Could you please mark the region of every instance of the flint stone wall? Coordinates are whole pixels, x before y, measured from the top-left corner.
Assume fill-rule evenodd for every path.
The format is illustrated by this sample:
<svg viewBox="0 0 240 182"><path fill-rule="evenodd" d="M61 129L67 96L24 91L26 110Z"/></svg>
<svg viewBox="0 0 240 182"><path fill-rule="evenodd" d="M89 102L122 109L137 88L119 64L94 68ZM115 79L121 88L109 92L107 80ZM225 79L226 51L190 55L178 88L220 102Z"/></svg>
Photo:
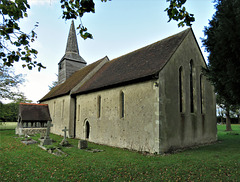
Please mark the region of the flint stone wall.
<svg viewBox="0 0 240 182"><path fill-rule="evenodd" d="M40 133L42 135L44 135L46 132L47 128L16 128L15 130L15 134L22 135L32 135Z"/></svg>

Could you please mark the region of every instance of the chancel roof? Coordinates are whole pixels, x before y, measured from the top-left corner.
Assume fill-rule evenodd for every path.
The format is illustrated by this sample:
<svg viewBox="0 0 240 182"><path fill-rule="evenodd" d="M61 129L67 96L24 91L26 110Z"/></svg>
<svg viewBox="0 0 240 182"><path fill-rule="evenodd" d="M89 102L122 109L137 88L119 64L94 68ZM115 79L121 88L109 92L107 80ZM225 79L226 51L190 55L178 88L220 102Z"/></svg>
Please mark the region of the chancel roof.
<svg viewBox="0 0 240 182"><path fill-rule="evenodd" d="M78 90L73 93L76 94L92 91L97 89L101 89L109 87L116 85L143 79L149 77L153 76L159 72L169 60L191 29L190 28L186 30L167 38L147 46L125 55L115 59L108 62L90 79L82 86Z"/></svg>
<svg viewBox="0 0 240 182"><path fill-rule="evenodd" d="M22 121L51 121L51 119L48 106L47 104L40 104L24 103L20 103L19 106L19 117L20 117Z"/></svg>
<svg viewBox="0 0 240 182"><path fill-rule="evenodd" d="M61 96L65 95L70 94L71 90L87 76L96 66L100 64L103 59L106 59L104 58L98 61L91 64L77 71L71 76L63 83L58 85L55 87L49 92L41 99L40 98L40 102Z"/></svg>

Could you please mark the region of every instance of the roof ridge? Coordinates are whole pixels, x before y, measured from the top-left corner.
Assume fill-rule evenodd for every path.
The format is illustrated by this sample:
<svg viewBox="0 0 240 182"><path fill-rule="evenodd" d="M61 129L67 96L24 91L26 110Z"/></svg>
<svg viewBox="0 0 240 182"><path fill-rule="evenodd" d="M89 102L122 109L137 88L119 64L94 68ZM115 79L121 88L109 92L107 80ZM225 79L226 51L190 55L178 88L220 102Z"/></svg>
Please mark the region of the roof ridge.
<svg viewBox="0 0 240 182"><path fill-rule="evenodd" d="M185 33L186 33L182 39L179 43L178 45L169 57L168 61L165 63L159 71L161 71L169 61L171 58L175 53L184 40L188 34L192 29L193 28L189 28L185 30L171 36L164 39L163 40L176 36L182 33L182 34Z"/></svg>
<svg viewBox="0 0 240 182"><path fill-rule="evenodd" d="M109 61L114 61L120 58L136 52L141 51L141 50L154 45L160 42L167 40L167 39L172 38L178 35L188 31L192 29L190 28L188 28L180 32L173 35L171 35L158 41L142 47L137 49L125 54L115 58Z"/></svg>
<svg viewBox="0 0 240 182"><path fill-rule="evenodd" d="M91 72L90 72L76 85L71 89L70 94L70 95L74 94L76 90L77 90L86 82L100 70L109 60L107 56L104 57L96 62L99 62L99 64L92 69ZM80 68L79 72L81 70ZM94 63L96 63L95 61Z"/></svg>

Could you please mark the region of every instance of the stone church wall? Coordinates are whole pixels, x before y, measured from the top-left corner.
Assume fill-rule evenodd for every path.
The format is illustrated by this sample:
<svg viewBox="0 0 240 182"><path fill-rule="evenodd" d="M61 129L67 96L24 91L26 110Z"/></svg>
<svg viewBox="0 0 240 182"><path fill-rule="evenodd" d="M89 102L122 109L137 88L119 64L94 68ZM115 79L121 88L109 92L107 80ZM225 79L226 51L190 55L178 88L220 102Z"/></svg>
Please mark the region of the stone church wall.
<svg viewBox="0 0 240 182"><path fill-rule="evenodd" d="M147 151L151 153L161 153L185 147L213 142L217 140L216 113L216 105L214 89L202 74L202 67L206 66L201 52L191 30L167 63L162 69L159 74L159 79L132 84L76 96L76 100L69 95L60 97L43 102L44 104L48 104L52 120L53 126L50 131L56 134L63 135L62 129L66 126L69 130L69 136L81 139L86 139L92 142L123 148L133 149L139 151Z"/></svg>
<svg viewBox="0 0 240 182"><path fill-rule="evenodd" d="M160 73L159 79L160 89L160 126L162 126L160 132L160 140L164 145L160 146L160 151L165 152L174 149L216 141L216 136L217 132L216 125L216 108L215 97L213 88L203 75L199 76L202 74L201 69L206 66L192 33L189 33L171 59ZM180 85L179 77L180 67L182 67L182 111L180 111L180 90L179 83ZM193 97L193 107L191 106L190 71L190 63L192 59L192 68ZM194 109L191 112L191 107ZM202 84L200 82L200 76L201 80Z"/></svg>
<svg viewBox="0 0 240 182"><path fill-rule="evenodd" d="M156 85L156 81L150 81L111 89L77 96L77 101L76 105L77 109L76 116L76 137L82 139L87 139L92 142L113 146L141 151L147 151L153 153L159 153L159 99L158 101L159 90ZM123 101L125 105L121 105Z"/></svg>
<svg viewBox="0 0 240 182"><path fill-rule="evenodd" d="M70 96L64 96L60 97L46 101L43 102L43 104L48 104L50 113L52 120L53 127L51 127L51 133L57 134L59 135L63 135L63 133L62 128L63 130L66 125L67 129L69 127L70 109Z"/></svg>

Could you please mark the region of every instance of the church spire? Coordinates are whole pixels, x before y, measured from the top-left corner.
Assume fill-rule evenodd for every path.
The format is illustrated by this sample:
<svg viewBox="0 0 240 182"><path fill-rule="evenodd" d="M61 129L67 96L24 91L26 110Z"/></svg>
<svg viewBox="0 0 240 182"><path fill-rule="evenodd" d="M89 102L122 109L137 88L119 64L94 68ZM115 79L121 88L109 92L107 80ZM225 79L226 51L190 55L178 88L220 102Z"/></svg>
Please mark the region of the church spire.
<svg viewBox="0 0 240 182"><path fill-rule="evenodd" d="M78 46L76 33L73 19L72 21L69 32L67 42L65 53L65 54L61 60L60 62L61 62L65 59L67 59L71 61L75 61L80 62L84 64L87 64L84 59L80 56Z"/></svg>
<svg viewBox="0 0 240 182"><path fill-rule="evenodd" d="M87 64L85 60L80 56L77 42L77 38L75 28L73 20L70 27L70 30L68 36L67 43L66 47L65 54L62 58L58 64L59 65L58 74L58 82L59 84L65 82L67 78L68 78L76 71L82 68Z"/></svg>
<svg viewBox="0 0 240 182"><path fill-rule="evenodd" d="M75 29L74 22L73 19L71 24L69 33L67 42L66 51L64 52L69 53L75 53L79 54L79 50L78 47L76 34Z"/></svg>

